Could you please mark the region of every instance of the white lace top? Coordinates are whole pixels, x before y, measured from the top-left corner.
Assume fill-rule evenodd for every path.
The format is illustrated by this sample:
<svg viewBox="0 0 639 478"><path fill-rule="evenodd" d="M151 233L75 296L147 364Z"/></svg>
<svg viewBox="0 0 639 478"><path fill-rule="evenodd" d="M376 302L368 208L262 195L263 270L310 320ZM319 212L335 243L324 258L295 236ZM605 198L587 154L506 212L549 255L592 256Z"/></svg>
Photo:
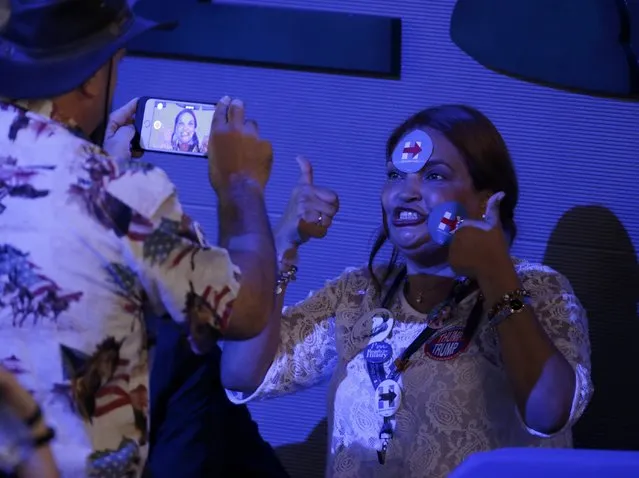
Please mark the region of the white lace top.
<svg viewBox="0 0 639 478"><path fill-rule="evenodd" d="M572 447L570 428L582 414L593 392L590 376L590 352L586 315L566 278L546 266L515 260L516 267L525 288L529 290L536 316L552 340L573 367L576 374L576 391L569 423L561 432L549 437L528 429L520 419L502 363L496 334L483 318L472 342L466 349L460 348L447 359L440 357L456 351L454 344L446 349L446 339L441 340L441 334L464 325L477 297L475 293L463 300L449 323L412 356L410 367L399 378L403 396L394 423L394 436L389 445L385 465L379 465L376 451L380 445L379 435L383 420L376 410L375 394L362 353L370 339L361 339L361 327L356 324L363 313L379 307L378 301L373 301L373 290L367 269L350 269L302 302L284 309L279 351L261 386L250 397L229 391L229 396L235 403L244 403L252 399L274 397L314 385L326 378L331 378L328 403L330 442L326 476L338 478L373 477L386 478L445 477L466 457L475 452L504 447ZM392 333L385 341L392 346L394 361L424 328L426 317L410 307L400 291L389 307L394 319Z"/></svg>

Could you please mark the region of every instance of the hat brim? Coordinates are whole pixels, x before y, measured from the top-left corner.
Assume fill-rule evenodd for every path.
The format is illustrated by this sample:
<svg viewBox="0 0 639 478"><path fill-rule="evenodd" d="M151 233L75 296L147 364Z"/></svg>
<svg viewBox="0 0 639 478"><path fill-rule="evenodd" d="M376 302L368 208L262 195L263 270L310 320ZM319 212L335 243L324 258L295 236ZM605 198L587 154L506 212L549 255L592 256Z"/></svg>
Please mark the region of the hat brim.
<svg viewBox="0 0 639 478"><path fill-rule="evenodd" d="M88 45L73 53L48 59L37 59L25 58L16 60L13 56L0 56L0 69L3 73L0 77L0 96L17 100L21 99L52 98L74 90L88 80L120 50L124 48L134 38L150 30L167 27L167 25L134 16L121 34L107 40Z"/></svg>

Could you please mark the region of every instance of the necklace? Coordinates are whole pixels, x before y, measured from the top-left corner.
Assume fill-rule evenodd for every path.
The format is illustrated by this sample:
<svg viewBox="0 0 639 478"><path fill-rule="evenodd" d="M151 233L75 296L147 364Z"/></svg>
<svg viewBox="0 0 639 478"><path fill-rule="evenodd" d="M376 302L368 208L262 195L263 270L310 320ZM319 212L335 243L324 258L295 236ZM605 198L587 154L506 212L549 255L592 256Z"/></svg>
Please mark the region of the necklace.
<svg viewBox="0 0 639 478"><path fill-rule="evenodd" d="M438 283L426 289L422 289L417 291L415 299L414 299L416 303L421 305L424 301L424 294L432 291L438 289L436 288L442 287L442 283ZM412 291L410 283L407 277L405 283L405 293L408 297ZM452 288L454 290L455 286L460 281L456 280L455 281ZM450 296L450 293L446 294Z"/></svg>
<svg viewBox="0 0 639 478"><path fill-rule="evenodd" d="M441 328L447 320L451 317L456 300L462 292L470 285L470 280L463 278L459 278L454 281L454 283L446 298L437 304L428 312L426 321L430 328ZM435 289L435 286L426 291L420 291L415 299L416 303L421 305L424 301L424 293ZM406 280L409 292L410 290L410 286Z"/></svg>

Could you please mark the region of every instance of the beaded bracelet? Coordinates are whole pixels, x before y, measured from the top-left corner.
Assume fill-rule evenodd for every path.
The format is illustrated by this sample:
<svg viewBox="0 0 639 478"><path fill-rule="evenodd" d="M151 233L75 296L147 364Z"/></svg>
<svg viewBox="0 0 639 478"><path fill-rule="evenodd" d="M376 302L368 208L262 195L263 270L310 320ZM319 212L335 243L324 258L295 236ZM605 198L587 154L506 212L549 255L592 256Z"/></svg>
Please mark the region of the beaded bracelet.
<svg viewBox="0 0 639 478"><path fill-rule="evenodd" d="M25 419L24 420L25 425L30 428L31 428L35 425L41 420L43 416L41 408L38 405L35 410L30 416Z"/></svg>
<svg viewBox="0 0 639 478"><path fill-rule="evenodd" d="M296 265L290 265L288 269L284 271L280 272L280 274L276 283L276 295L281 295L288 283L296 280L296 276L298 269Z"/></svg>
<svg viewBox="0 0 639 478"><path fill-rule="evenodd" d="M490 324L494 329L502 322L513 315L521 312L528 306L530 306L530 295L528 291L524 289L515 289L517 290L504 294L501 299L496 305L492 307L488 314L488 319Z"/></svg>
<svg viewBox="0 0 639 478"><path fill-rule="evenodd" d="M33 438L32 443L33 447L37 449L38 448L45 446L55 438L56 434L55 430L51 427L47 427L44 433L40 435Z"/></svg>
<svg viewBox="0 0 639 478"><path fill-rule="evenodd" d="M35 448L39 448L46 445L55 438L56 434L55 430L52 428L47 426L42 434L35 436L32 440L32 446ZM28 417L24 421L26 426L31 429L39 422L43 419L43 415L42 410L38 405L33 413Z"/></svg>

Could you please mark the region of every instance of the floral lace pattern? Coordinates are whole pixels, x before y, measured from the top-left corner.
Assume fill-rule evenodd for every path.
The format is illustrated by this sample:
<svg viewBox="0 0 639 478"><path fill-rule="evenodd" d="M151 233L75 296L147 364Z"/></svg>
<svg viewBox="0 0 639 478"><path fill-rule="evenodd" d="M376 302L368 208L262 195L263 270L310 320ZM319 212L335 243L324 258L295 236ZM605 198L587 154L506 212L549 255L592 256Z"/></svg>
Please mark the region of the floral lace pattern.
<svg viewBox="0 0 639 478"><path fill-rule="evenodd" d="M484 317L473 340L467 348L449 360L436 360L426 355L424 347L413 355L412 365L399 377L403 398L394 423L394 437L389 446L385 466L378 463L376 451L380 444L379 435L383 420L374 409L374 390L361 352L369 342L352 333L362 313L379 307L373 296L371 282L366 269L350 269L302 302L283 310L281 342L277 355L262 384L254 394L248 397L228 391L230 398L239 404L257 398L274 397L314 385L330 376L329 409L330 450L326 476L338 478L375 477L379 478L414 477L444 478L471 453L503 447L572 447L570 428L582 414L593 392L590 376L590 350L586 315L566 278L546 266L516 260L515 265L524 287L530 291L535 314L549 336L573 367L576 374L576 391L569 423L559 433L547 437L526 428L519 416L501 360L497 335ZM413 310L399 292L389 308L395 320L391 335L385 341L392 346L394 360L425 327L426 316ZM477 299L477 291L460 303L453 316L441 332L463 326Z"/></svg>

